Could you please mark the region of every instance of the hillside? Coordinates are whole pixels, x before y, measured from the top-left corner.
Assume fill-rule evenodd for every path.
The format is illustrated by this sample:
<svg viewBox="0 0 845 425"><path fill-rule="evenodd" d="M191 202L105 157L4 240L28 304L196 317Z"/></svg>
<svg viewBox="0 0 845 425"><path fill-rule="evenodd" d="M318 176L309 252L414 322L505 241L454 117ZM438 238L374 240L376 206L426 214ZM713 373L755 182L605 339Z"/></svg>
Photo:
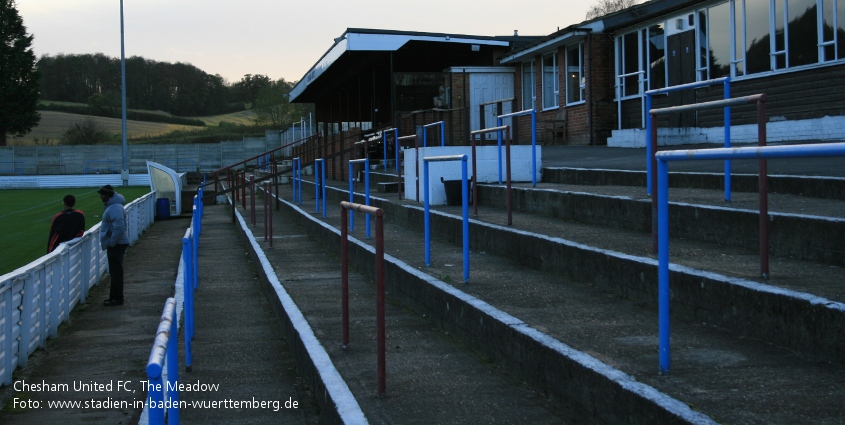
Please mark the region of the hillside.
<svg viewBox="0 0 845 425"><path fill-rule="evenodd" d="M23 138L9 138L10 145L30 145L34 144L45 145L57 145L64 131L72 125L88 117L108 131L117 134L121 134L121 120L116 118L109 118L50 111L41 111L41 123ZM127 133L129 139L150 136L157 136L178 130L185 131L198 131L206 129L206 127L181 125L127 120ZM217 126L222 122L247 125L252 123L253 111L243 111L235 113L206 117L198 117L209 126Z"/></svg>

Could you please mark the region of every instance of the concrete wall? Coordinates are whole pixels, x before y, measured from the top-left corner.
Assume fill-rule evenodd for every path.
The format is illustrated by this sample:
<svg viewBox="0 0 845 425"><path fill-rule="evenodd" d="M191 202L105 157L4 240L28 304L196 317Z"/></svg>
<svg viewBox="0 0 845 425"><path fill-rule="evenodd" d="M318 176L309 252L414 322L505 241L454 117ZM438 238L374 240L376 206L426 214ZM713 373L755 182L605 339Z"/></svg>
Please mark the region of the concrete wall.
<svg viewBox="0 0 845 425"><path fill-rule="evenodd" d="M827 116L822 118L786 121L774 121L774 117L766 125L766 135L767 143L798 141L841 141L845 136L841 131L845 124L845 116ZM716 147L724 147L724 127L714 127L710 128L658 128L658 146L669 146L691 144L712 144ZM607 140L607 146L614 147L644 148L646 141L646 133L644 129L628 129L624 130L613 130L613 136ZM758 144L758 132L757 125L731 125L731 144L749 143Z"/></svg>
<svg viewBox="0 0 845 425"><path fill-rule="evenodd" d="M429 162L429 201L431 205L446 205L446 198L444 186L440 181L441 177L447 180L461 180L461 166L460 161L449 161L447 162ZM497 146L476 147L476 164L479 182L498 182L499 161ZM516 182L532 182L532 147L524 145L511 146L511 181ZM468 180L472 178L472 154L470 145L420 148L420 158L454 155L467 155ZM416 200L416 189L415 182L417 170L417 161L415 149L409 149L404 152L404 192L408 199ZM542 162L542 146L536 146L535 157L535 169L539 181ZM424 198L424 164L419 161L420 197ZM505 150L503 146L502 151L502 180L504 184L506 176Z"/></svg>
<svg viewBox="0 0 845 425"><path fill-rule="evenodd" d="M0 147L0 175L51 175L74 174L120 174L123 160L123 149L121 145L77 145L73 146L12 146ZM268 131L269 137L247 139L240 141L226 141L215 144L170 144L148 145L128 145L127 159L130 173L146 174L146 160L159 163L180 172L212 172L226 166L280 147L280 136Z"/></svg>

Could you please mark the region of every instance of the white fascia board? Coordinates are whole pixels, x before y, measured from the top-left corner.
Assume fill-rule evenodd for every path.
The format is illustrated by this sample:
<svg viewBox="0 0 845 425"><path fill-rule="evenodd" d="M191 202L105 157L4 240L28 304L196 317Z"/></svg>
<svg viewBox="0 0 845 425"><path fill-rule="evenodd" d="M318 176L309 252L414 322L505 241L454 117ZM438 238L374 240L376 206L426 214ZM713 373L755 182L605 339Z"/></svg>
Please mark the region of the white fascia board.
<svg viewBox="0 0 845 425"><path fill-rule="evenodd" d="M396 51L410 41L423 41L453 43L502 46L506 47L510 44L506 41L458 37L449 35L400 34L356 33L348 33L347 37L349 44L348 50L353 51Z"/></svg>
<svg viewBox="0 0 845 425"><path fill-rule="evenodd" d="M575 39L586 35L587 31L573 31L575 32L570 32L527 49L523 50L511 55L506 56L500 60L500 63L505 64L515 62L521 62L537 55L547 53L555 50L560 46L568 44Z"/></svg>

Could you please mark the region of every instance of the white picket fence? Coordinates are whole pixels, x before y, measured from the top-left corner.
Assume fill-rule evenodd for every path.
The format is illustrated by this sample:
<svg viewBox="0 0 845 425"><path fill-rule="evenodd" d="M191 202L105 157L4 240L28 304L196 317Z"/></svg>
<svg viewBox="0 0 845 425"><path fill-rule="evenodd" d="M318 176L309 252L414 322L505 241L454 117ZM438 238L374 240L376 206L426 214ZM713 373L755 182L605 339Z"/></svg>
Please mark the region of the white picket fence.
<svg viewBox="0 0 845 425"><path fill-rule="evenodd" d="M60 245L56 250L20 268L0 277L0 367L0 385L11 385L14 371L17 367L25 367L29 356L38 348L45 348L47 338L55 338L60 324L68 319L71 311L77 304L86 302L90 288L97 284L107 268L106 252L100 249L99 236L100 223L91 228L81 237ZM134 244L143 232L154 223L156 195L154 191L125 206L129 230L130 244Z"/></svg>

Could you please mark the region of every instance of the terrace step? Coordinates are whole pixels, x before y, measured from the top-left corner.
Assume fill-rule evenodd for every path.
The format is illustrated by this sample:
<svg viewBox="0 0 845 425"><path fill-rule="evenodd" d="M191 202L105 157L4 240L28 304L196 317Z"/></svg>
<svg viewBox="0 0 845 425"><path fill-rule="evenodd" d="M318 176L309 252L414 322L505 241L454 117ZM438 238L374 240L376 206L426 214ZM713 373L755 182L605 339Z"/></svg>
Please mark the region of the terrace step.
<svg viewBox="0 0 845 425"><path fill-rule="evenodd" d="M474 222L470 231L473 241L471 285L459 284L460 249L454 245L460 220L453 215L434 213L432 226L445 243L435 239L435 263L429 269L422 264L421 209L415 202L398 202L392 199L375 199L373 203L385 209L388 225L386 246L391 256L408 265L388 283L393 298L431 318L436 324L465 338L502 367L558 400L573 399L588 414L596 414L598 408L589 389L562 388L552 382L568 380L581 369L564 360L563 371L551 371L558 360L527 358L524 353L548 352L548 345L538 345L518 336L515 326L540 331L551 344L566 343L583 353L563 355L571 360L587 353L624 373L721 421L783 423L830 420L842 414L839 409L843 373L841 365L828 363L843 358L835 345L818 351L816 345L834 340L842 341L841 318L833 318L815 328L806 328L820 317L842 315L842 304L783 290L741 278L715 275L706 268L711 259L724 257L709 245L684 245L685 257L699 262L701 271L675 266L673 274L673 342L675 363L671 377L657 376L654 260L650 259L650 235L616 230L603 231L593 226L581 226L530 214L515 213L513 227L504 227L503 211L485 207L480 217L489 224ZM559 239L568 227L593 242L605 239L639 254L635 255L592 247ZM449 286L484 300L511 320L511 326L493 325L498 314L476 309L476 302L462 302ZM310 220L301 219L315 238L337 247L331 230ZM752 335L756 327L789 329L772 331L775 341L790 348L778 348ZM789 345L795 331L799 333L805 333L797 340L809 347L808 353ZM349 198L342 190L330 190L330 204ZM728 255L748 263L748 253L728 249ZM414 267L434 277L422 278L409 271ZM331 214L326 223L337 227L340 218ZM538 231L520 230L532 222ZM779 395L764 389L778 387ZM763 387L748 384L767 382ZM625 414L618 409L608 414ZM807 317L816 310L816 318Z"/></svg>

